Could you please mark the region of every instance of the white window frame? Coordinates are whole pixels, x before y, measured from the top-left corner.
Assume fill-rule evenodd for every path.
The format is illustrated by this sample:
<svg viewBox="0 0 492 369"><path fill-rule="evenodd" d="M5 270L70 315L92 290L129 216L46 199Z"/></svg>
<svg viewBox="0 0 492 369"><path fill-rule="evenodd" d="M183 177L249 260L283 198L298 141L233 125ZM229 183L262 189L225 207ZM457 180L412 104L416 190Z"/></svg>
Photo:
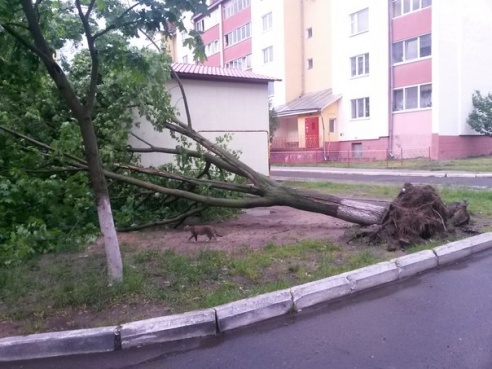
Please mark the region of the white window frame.
<svg viewBox="0 0 492 369"><path fill-rule="evenodd" d="M432 6L432 0L392 0L392 6L393 18L395 18L403 16Z"/></svg>
<svg viewBox="0 0 492 369"><path fill-rule="evenodd" d="M272 12L269 12L262 17L262 27L263 32L265 32L271 30L273 26L273 19Z"/></svg>
<svg viewBox="0 0 492 369"><path fill-rule="evenodd" d="M251 69L251 54L249 54L245 56L231 61L225 64L225 67L228 68L236 69L247 70Z"/></svg>
<svg viewBox="0 0 492 369"><path fill-rule="evenodd" d="M415 111L418 110L428 109L432 108L432 83L426 83L424 84L406 86L401 88L397 88L393 90L393 104L392 108L393 112ZM408 107L409 92L414 90L417 89L417 99L416 103L417 107ZM422 95L423 92L429 92L428 87L430 87L430 102L425 102ZM398 101L397 94L401 97L401 101Z"/></svg>
<svg viewBox="0 0 492 369"><path fill-rule="evenodd" d="M363 97L365 98L361 98L353 99L351 101L351 119L353 120L370 118L370 98L368 97Z"/></svg>
<svg viewBox="0 0 492 369"><path fill-rule="evenodd" d="M262 50L263 56L263 63L266 64L272 62L273 62L273 46L268 46L270 47L265 48Z"/></svg>
<svg viewBox="0 0 492 369"><path fill-rule="evenodd" d="M206 45L205 46L205 50L206 56L210 56L219 52L220 50L220 46L219 39L217 39L213 41Z"/></svg>
<svg viewBox="0 0 492 369"><path fill-rule="evenodd" d="M393 43L392 48L392 60L394 65L411 61L422 60L420 59L430 58L432 55L432 33L423 35L403 40ZM422 39L429 36L430 42L429 48L430 50L428 55L422 55ZM417 57L410 57L406 54L408 53L407 49L410 43L416 41L417 41L417 44L415 52L417 53ZM401 45L401 60L395 60L395 50L400 43Z"/></svg>
<svg viewBox="0 0 492 369"><path fill-rule="evenodd" d="M205 29L205 23L204 19L201 19L195 22L195 30L200 31L198 32L203 32Z"/></svg>
<svg viewBox="0 0 492 369"><path fill-rule="evenodd" d="M366 8L361 10L354 13L350 14L350 35L353 36L366 32L369 30L369 8ZM366 28L361 28L360 19L364 13L367 17L367 23Z"/></svg>
<svg viewBox="0 0 492 369"><path fill-rule="evenodd" d="M203 31L205 31L219 24L220 17L220 13L219 9L215 9L215 10L211 12L209 16L204 18L204 27Z"/></svg>
<svg viewBox="0 0 492 369"><path fill-rule="evenodd" d="M237 28L224 36L224 46L227 47L231 46L251 37L251 23L248 23L238 28Z"/></svg>
<svg viewBox="0 0 492 369"><path fill-rule="evenodd" d="M365 54L356 55L356 56L350 58L351 68L351 76L352 78L369 75L369 53L365 53ZM362 61L362 72L359 71L359 61Z"/></svg>
<svg viewBox="0 0 492 369"><path fill-rule="evenodd" d="M251 0L232 0L227 3L224 8L224 19L226 19L230 17L248 7L251 5Z"/></svg>

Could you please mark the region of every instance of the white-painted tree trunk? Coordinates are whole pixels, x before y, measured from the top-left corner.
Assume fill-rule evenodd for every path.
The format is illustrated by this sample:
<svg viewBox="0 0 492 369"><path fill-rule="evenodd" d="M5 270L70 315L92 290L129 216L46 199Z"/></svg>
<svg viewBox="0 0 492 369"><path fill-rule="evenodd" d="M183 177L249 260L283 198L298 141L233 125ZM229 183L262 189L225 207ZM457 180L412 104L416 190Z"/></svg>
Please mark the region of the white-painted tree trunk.
<svg viewBox="0 0 492 369"><path fill-rule="evenodd" d="M100 227L104 243L110 285L114 282L122 282L123 278L123 268L121 255L117 236L114 224L110 202L108 198L100 198L98 200L97 209Z"/></svg>

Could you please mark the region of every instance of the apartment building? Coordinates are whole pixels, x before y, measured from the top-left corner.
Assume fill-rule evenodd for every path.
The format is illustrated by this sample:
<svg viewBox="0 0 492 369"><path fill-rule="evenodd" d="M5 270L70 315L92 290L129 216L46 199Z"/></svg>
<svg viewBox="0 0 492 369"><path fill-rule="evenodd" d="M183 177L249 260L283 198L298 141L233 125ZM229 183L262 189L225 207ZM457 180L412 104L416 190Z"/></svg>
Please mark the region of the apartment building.
<svg viewBox="0 0 492 369"><path fill-rule="evenodd" d="M282 79L269 87L270 96L277 109L280 124L272 144L272 151L317 151L313 161L337 159L337 153L350 151L353 157L390 156L399 157L405 148L406 155L425 156L442 159L490 153L490 139L476 134L465 121L472 108L472 96L474 89L488 94L492 89L492 75L487 72L492 53L488 46L492 40L492 2L485 0L464 1L398 0L375 1L365 0L217 0L210 5L211 17L193 17L195 29L202 30L208 56L205 64L232 68L251 69L255 72ZM274 161L283 161L284 157L278 153Z"/></svg>

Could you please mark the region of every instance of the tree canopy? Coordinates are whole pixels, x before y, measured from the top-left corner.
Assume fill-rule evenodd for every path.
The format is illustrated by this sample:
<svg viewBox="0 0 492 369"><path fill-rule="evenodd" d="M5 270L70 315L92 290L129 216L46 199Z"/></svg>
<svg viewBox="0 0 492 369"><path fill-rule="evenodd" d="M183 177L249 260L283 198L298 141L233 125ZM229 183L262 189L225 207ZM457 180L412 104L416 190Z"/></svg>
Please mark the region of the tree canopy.
<svg viewBox="0 0 492 369"><path fill-rule="evenodd" d="M485 97L477 89L472 96L473 108L472 112L469 114L467 122L477 132L488 136L492 135L492 94L488 93Z"/></svg>

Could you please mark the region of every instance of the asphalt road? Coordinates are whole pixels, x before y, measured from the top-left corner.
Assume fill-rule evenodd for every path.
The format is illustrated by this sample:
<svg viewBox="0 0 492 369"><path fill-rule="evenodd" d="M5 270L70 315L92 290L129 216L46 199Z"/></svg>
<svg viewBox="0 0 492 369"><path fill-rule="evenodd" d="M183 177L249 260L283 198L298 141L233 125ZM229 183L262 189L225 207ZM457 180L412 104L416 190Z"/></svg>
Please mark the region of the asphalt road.
<svg viewBox="0 0 492 369"><path fill-rule="evenodd" d="M492 188L492 178L435 177L429 176L422 177L414 176L377 175L346 174L330 173L316 173L293 171L278 171L272 170L270 173L273 179L287 178L291 178L300 180L304 179L313 180L322 180L344 182L369 182L402 184L408 182L420 184L443 185L448 185L472 187Z"/></svg>
<svg viewBox="0 0 492 369"><path fill-rule="evenodd" d="M428 272L403 282L388 285L326 305L316 307L288 317L283 317L241 329L216 337L169 345L154 345L138 349L102 354L40 360L21 363L0 364L1 369L35 368L40 369L100 368L155 369L159 368L248 369L306 368L313 369L381 369L418 369L422 368L441 369L492 369L492 249L461 262Z"/></svg>

